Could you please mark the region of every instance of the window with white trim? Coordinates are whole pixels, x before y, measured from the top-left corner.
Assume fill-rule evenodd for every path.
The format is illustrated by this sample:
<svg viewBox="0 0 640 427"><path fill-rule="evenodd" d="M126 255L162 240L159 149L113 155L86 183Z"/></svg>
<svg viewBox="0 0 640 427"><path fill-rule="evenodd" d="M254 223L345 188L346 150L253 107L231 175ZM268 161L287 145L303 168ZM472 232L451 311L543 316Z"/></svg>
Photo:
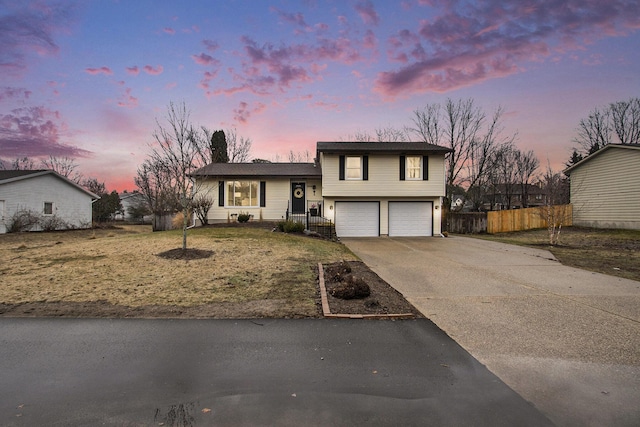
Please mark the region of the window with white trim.
<svg viewBox="0 0 640 427"><path fill-rule="evenodd" d="M421 170L422 162L422 156L406 156L406 180L422 180L422 174Z"/></svg>
<svg viewBox="0 0 640 427"><path fill-rule="evenodd" d="M232 207L258 207L259 181L227 181L227 206Z"/></svg>
<svg viewBox="0 0 640 427"><path fill-rule="evenodd" d="M351 180L358 180L362 179L362 158L359 156L346 156L346 163L345 167L346 171L346 179Z"/></svg>
<svg viewBox="0 0 640 427"><path fill-rule="evenodd" d="M54 213L54 206L53 202L44 202L43 209L43 215L53 215Z"/></svg>

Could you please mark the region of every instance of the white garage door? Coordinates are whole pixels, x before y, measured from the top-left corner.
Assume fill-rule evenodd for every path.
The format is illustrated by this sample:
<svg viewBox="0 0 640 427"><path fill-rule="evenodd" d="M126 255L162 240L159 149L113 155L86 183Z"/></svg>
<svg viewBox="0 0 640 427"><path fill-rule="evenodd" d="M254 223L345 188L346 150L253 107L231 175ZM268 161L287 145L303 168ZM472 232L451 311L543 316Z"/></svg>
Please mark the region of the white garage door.
<svg viewBox="0 0 640 427"><path fill-rule="evenodd" d="M432 225L432 202L389 202L389 236L432 236L433 232Z"/></svg>
<svg viewBox="0 0 640 427"><path fill-rule="evenodd" d="M340 237L374 237L379 236L379 202L336 202L335 207L336 211L335 216L336 234Z"/></svg>

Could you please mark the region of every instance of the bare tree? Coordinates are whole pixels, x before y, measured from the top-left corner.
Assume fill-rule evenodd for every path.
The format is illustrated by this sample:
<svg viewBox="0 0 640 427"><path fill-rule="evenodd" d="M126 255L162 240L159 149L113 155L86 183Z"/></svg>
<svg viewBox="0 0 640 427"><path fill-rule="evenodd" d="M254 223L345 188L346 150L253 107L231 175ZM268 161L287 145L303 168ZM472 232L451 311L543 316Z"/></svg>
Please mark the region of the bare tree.
<svg viewBox="0 0 640 427"><path fill-rule="evenodd" d="M568 179L562 173L553 171L548 162L547 168L541 180L541 184L544 190L545 204L539 208L541 218L546 219L550 245L559 245L562 228L570 219L569 196L569 186Z"/></svg>
<svg viewBox="0 0 640 427"><path fill-rule="evenodd" d="M288 156L288 159L289 163L308 163L312 161L311 155L308 149L303 152L295 152L291 149Z"/></svg>
<svg viewBox="0 0 640 427"><path fill-rule="evenodd" d="M10 170L36 170L36 165L34 160L28 157L20 157L22 158L17 158L10 162Z"/></svg>
<svg viewBox="0 0 640 427"><path fill-rule="evenodd" d="M214 202L213 198L210 197L206 194L197 194L193 202L193 208L195 213L197 217L200 221L202 225L208 225L208 214Z"/></svg>
<svg viewBox="0 0 640 427"><path fill-rule="evenodd" d="M354 135L349 135L344 139L345 141L360 142L406 142L410 141L410 134L411 130L407 128L400 129L390 126L386 126L388 127L376 128L372 134L367 131L357 131Z"/></svg>
<svg viewBox="0 0 640 427"><path fill-rule="evenodd" d="M487 178L490 168L492 157L500 146L512 143L515 139L515 135L502 137L501 121L504 111L500 106L496 109L491 119L487 120L486 115L480 107L476 106L473 99L455 101L448 99L443 108L438 104L428 105L421 110L414 111L413 124L412 130L426 143L441 145L452 149L446 160L446 171L447 199L451 199L451 190L458 185L464 185L469 189L480 186Z"/></svg>
<svg viewBox="0 0 640 427"><path fill-rule="evenodd" d="M187 237L188 221L195 197L198 192L194 182L191 178L191 174L198 168L204 166L201 152L198 147L202 146L201 135L190 123L190 114L184 103L177 105L171 102L167 109L166 126L156 120L157 128L153 135L155 143L149 156L149 165L163 173L165 190L170 189L172 193L178 200L179 207L183 214L182 228L183 230L182 249L187 250Z"/></svg>
<svg viewBox="0 0 640 427"><path fill-rule="evenodd" d="M67 157L58 157L50 155L48 159L43 159L41 163L44 168L52 170L61 175L78 184L80 184L83 179L82 174L78 173L76 169L77 169L78 165L73 158Z"/></svg>
<svg viewBox="0 0 640 427"><path fill-rule="evenodd" d="M539 161L532 150L525 152L519 151L516 151L515 163L516 175L518 182L521 187L522 205L523 209L528 207L529 187L532 183L535 173L539 166Z"/></svg>
<svg viewBox="0 0 640 427"><path fill-rule="evenodd" d="M589 155L594 153L608 144L616 142L623 144L640 144L640 98L631 98L626 101L620 101L612 103L602 109L596 108L592 111L586 119L581 119L577 131L577 135L574 139L581 149L582 154Z"/></svg>
<svg viewBox="0 0 640 427"><path fill-rule="evenodd" d="M632 98L627 101L621 101L610 104L611 117L615 133L622 144L640 144L640 98Z"/></svg>
<svg viewBox="0 0 640 427"><path fill-rule="evenodd" d="M228 155L228 159L230 163L245 163L249 161L252 142L250 138L247 138L237 135L237 129L228 129L226 132L226 136Z"/></svg>
<svg viewBox="0 0 640 427"><path fill-rule="evenodd" d="M609 110L604 110L594 109L586 119L581 119L577 130L578 134L574 140L582 149L584 153L588 155L593 153L611 142L610 114Z"/></svg>

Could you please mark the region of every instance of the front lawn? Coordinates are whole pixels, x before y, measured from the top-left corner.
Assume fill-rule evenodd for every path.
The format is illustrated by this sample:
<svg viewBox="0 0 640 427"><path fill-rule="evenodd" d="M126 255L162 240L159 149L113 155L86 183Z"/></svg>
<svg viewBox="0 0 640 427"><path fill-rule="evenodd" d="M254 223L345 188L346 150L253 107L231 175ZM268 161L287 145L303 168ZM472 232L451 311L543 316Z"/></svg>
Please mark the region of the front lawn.
<svg viewBox="0 0 640 427"><path fill-rule="evenodd" d="M572 227L562 228L559 245L551 247L548 243L549 237L546 229L507 233L472 235L468 236L485 239L545 249L549 250L562 264L576 267L588 270L640 281L640 230L609 230Z"/></svg>
<svg viewBox="0 0 640 427"><path fill-rule="evenodd" d="M189 231L188 247L213 252L210 258L184 260L162 258L157 255L181 246L181 230L153 233L146 226L127 226L108 230L88 230L48 233L25 233L0 235L0 308L22 304L51 304L97 303L121 308L121 315L135 307L139 312L145 307L172 306L177 313L188 309L197 317L194 307L202 307L204 317L259 317L263 314L281 317L314 317L318 315L316 277L317 262L327 263L357 259L344 245L319 239L281 233L259 228L198 228ZM233 310L241 305L252 307L250 312L240 311L234 315ZM226 312L219 316L215 314L217 308Z"/></svg>

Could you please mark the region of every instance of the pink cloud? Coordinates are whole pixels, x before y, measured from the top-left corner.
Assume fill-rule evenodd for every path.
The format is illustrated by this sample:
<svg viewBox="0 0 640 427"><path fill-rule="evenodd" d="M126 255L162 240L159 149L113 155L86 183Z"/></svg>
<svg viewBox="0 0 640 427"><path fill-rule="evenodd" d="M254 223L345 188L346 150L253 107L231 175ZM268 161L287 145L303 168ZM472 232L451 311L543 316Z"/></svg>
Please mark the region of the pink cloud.
<svg viewBox="0 0 640 427"><path fill-rule="evenodd" d="M206 39L202 41L208 51L213 53L214 52L218 50L219 46L219 44L212 40Z"/></svg>
<svg viewBox="0 0 640 427"><path fill-rule="evenodd" d="M55 36L60 33L67 33L75 18L75 7L71 4L49 4L45 7L38 7L37 3L24 3L15 2L3 4L3 11L0 17L0 70L5 73L13 73L21 71L28 67L30 54L34 53L38 55L56 55L59 51L59 47L55 40Z"/></svg>
<svg viewBox="0 0 640 427"><path fill-rule="evenodd" d="M620 0L613 0L605 4L597 0L549 0L543 4L537 4L515 2L507 3L496 0L480 0L471 5L461 1L442 2L435 0L428 4L440 10L441 14L430 20L422 20L416 32L404 29L389 39L387 55L392 60L405 63L401 68L379 73L374 89L386 97L393 97L405 94L446 91L519 72L525 62L549 59L553 52L561 53L581 48L601 37L626 34L640 27L640 5Z"/></svg>
<svg viewBox="0 0 640 427"><path fill-rule="evenodd" d="M205 53L202 53L198 55L192 55L191 57L197 64L205 66L214 65L220 65L220 61Z"/></svg>
<svg viewBox="0 0 640 427"><path fill-rule="evenodd" d="M97 68L86 68L85 70L88 74L95 75L102 74L109 75L113 75L113 71L108 67L104 66L103 67Z"/></svg>
<svg viewBox="0 0 640 427"><path fill-rule="evenodd" d="M371 25L378 25L380 21L380 18L370 0L359 1L355 6L355 9L364 23Z"/></svg>
<svg viewBox="0 0 640 427"><path fill-rule="evenodd" d="M136 76L138 75L140 71L138 66L135 66L131 67L126 67L126 72L131 75Z"/></svg>
<svg viewBox="0 0 640 427"><path fill-rule="evenodd" d="M132 96L132 89L130 88L126 88L125 93L121 96L119 101L117 105L120 107L129 108L133 108L138 106L138 98Z"/></svg>
<svg viewBox="0 0 640 427"><path fill-rule="evenodd" d="M162 31L167 34L171 35L175 35L176 31L172 28L168 27L164 27Z"/></svg>
<svg viewBox="0 0 640 427"><path fill-rule="evenodd" d="M161 65L154 67L150 65L145 65L143 68L143 69L147 74L152 75L157 75L162 74L163 70L163 66Z"/></svg>
<svg viewBox="0 0 640 427"><path fill-rule="evenodd" d="M285 22L301 27L305 29L309 29L309 27L305 21L303 15L300 13L288 13L280 10L274 7L270 7L271 11L274 12Z"/></svg>
<svg viewBox="0 0 640 427"><path fill-rule="evenodd" d="M60 113L49 109L43 106L14 109L8 114L0 115L0 153L9 158L26 157L38 158L52 156L84 157L88 156L91 152L62 142L63 136L67 131L67 126L61 119Z"/></svg>
<svg viewBox="0 0 640 427"><path fill-rule="evenodd" d="M165 85L165 89L170 90L176 87L177 85L177 83L175 82L170 82L172 83L168 83Z"/></svg>
<svg viewBox="0 0 640 427"><path fill-rule="evenodd" d="M4 87L0 87L0 101L7 100L12 100L23 101L28 100L32 92L29 90L24 88Z"/></svg>
<svg viewBox="0 0 640 427"><path fill-rule="evenodd" d="M240 102L238 108L233 109L234 115L234 119L240 123L246 123L251 115L260 113L266 109L266 105L262 103L258 102L251 108L248 103L244 102Z"/></svg>

